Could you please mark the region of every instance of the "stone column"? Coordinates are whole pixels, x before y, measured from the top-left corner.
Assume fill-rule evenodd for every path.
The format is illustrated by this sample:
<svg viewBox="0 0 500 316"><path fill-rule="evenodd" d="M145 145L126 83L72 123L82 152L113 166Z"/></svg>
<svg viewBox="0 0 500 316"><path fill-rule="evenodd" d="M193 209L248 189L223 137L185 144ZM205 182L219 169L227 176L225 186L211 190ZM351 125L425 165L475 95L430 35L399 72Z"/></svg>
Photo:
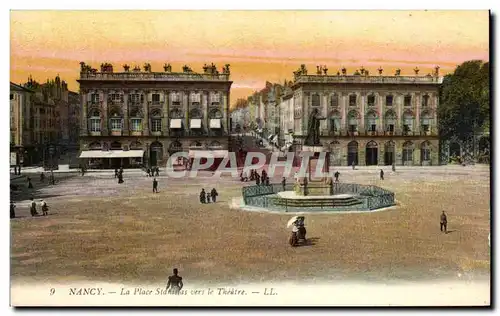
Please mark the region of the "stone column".
<svg viewBox="0 0 500 316"><path fill-rule="evenodd" d="M169 106L171 98L170 97L169 91L164 91L164 98L162 106L162 121L161 125L162 133L163 136L168 136L169 134L169 122L170 118L169 115ZM164 155L166 151L164 147Z"/></svg>
<svg viewBox="0 0 500 316"><path fill-rule="evenodd" d="M125 90L124 92L124 96L123 115L123 125L122 129L123 131L122 135L127 136L130 134L129 127L129 102L130 90Z"/></svg>
<svg viewBox="0 0 500 316"><path fill-rule="evenodd" d="M439 101L437 93L435 95L433 92L432 96L432 103L431 107L433 112L432 121L431 131L434 131L433 135L438 135L438 131L437 111L438 103ZM430 100L431 98L431 97L429 98Z"/></svg>
<svg viewBox="0 0 500 316"><path fill-rule="evenodd" d="M400 93L395 93L393 102L395 103L396 108L397 118L395 124L395 129L396 135L401 135L402 129L403 118L402 115L402 109L404 101L404 95Z"/></svg>
<svg viewBox="0 0 500 316"><path fill-rule="evenodd" d="M385 114L384 107L384 102L385 95L381 95L380 93L377 93L376 99L377 103L376 104L377 112L379 117L378 118L379 124L378 129L377 129L379 133L383 135L384 129L384 112Z"/></svg>
<svg viewBox="0 0 500 316"><path fill-rule="evenodd" d="M421 93L416 93L415 96L415 103L416 101L415 109L416 109L415 113L414 132L418 135L420 131L420 117L421 101L422 97Z"/></svg>
<svg viewBox="0 0 500 316"><path fill-rule="evenodd" d="M228 113L228 96L226 92L220 92L221 94L222 108L223 120L222 118L223 124L223 132L225 136L229 131L229 120L227 115ZM274 131L270 131L270 133L274 133ZM274 119L273 117L272 120Z"/></svg>
<svg viewBox="0 0 500 316"><path fill-rule="evenodd" d="M83 137L88 135L88 90L86 89L82 89L80 93L81 100L82 104L81 109L81 121L80 136L84 136Z"/></svg>
<svg viewBox="0 0 500 316"><path fill-rule="evenodd" d="M381 140L378 144L378 164L379 166L383 166L385 162L385 145Z"/></svg>
<svg viewBox="0 0 500 316"><path fill-rule="evenodd" d="M395 163L399 166L403 164L402 157L402 152L403 148L402 147L404 140L402 140L396 139L398 140L394 140L395 144L395 154L396 158Z"/></svg>
<svg viewBox="0 0 500 316"><path fill-rule="evenodd" d="M149 107L148 103L150 91L148 90L144 91L145 95L146 93L144 100L145 98L145 102L143 104L143 131L142 135L145 136L149 136Z"/></svg>
<svg viewBox="0 0 500 316"><path fill-rule="evenodd" d="M101 135L104 136L108 136L108 103L107 105L108 97L108 91L101 91L103 90L99 91L99 95L100 99L102 97L103 102L102 103L102 111L101 126L102 124Z"/></svg>
<svg viewBox="0 0 500 316"><path fill-rule="evenodd" d="M209 125L210 121L209 116L209 109L210 95L210 91L203 91L202 96L203 116L203 121L202 126L203 132L204 134L208 134L209 130Z"/></svg>
<svg viewBox="0 0 500 316"><path fill-rule="evenodd" d="M360 95L360 111L361 119L359 131L360 135L365 133L365 104L366 94L365 92L361 92Z"/></svg>
<svg viewBox="0 0 500 316"><path fill-rule="evenodd" d="M365 166L366 164L366 142L364 141L358 140L358 163L357 165L361 166Z"/></svg>
<svg viewBox="0 0 500 316"><path fill-rule="evenodd" d="M339 93L339 104L341 108L341 125L340 129L342 133L343 132L347 129L347 108L348 106L346 100L346 94L342 92L343 93Z"/></svg>

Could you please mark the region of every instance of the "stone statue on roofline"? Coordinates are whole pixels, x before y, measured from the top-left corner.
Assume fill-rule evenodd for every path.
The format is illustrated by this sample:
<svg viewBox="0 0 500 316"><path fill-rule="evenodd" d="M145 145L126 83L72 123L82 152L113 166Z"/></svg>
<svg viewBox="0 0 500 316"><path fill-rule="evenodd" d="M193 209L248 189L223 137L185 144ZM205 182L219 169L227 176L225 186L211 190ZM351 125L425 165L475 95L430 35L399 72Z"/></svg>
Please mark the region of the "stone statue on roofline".
<svg viewBox="0 0 500 316"><path fill-rule="evenodd" d="M383 68L381 67L378 68L379 75L382 75L383 71Z"/></svg>
<svg viewBox="0 0 500 316"><path fill-rule="evenodd" d="M420 70L419 69L418 67L415 67L414 70L415 75L418 75Z"/></svg>
<svg viewBox="0 0 500 316"><path fill-rule="evenodd" d="M150 63L145 63L143 67L144 67L144 71L147 72L151 72L151 68L152 70Z"/></svg>
<svg viewBox="0 0 500 316"><path fill-rule="evenodd" d="M346 75L347 73L347 69L344 67L343 66L341 70L342 74L342 75Z"/></svg>
<svg viewBox="0 0 500 316"><path fill-rule="evenodd" d="M170 63L165 63L163 67L165 72L171 72L172 70L172 65L171 67Z"/></svg>
<svg viewBox="0 0 500 316"><path fill-rule="evenodd" d="M399 69L396 69L395 74L395 76L400 76L401 72L401 69L397 68Z"/></svg>
<svg viewBox="0 0 500 316"><path fill-rule="evenodd" d="M129 72L130 66L128 64L124 64L123 67L123 68L125 72Z"/></svg>

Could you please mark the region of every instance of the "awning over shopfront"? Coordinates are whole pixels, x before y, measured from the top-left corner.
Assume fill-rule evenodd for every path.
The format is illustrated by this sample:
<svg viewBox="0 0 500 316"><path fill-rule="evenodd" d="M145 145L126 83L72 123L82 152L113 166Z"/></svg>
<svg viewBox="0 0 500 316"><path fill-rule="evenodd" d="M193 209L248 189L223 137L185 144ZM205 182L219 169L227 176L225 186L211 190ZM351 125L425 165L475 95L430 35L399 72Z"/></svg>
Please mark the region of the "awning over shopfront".
<svg viewBox="0 0 500 316"><path fill-rule="evenodd" d="M200 119L191 119L190 126L191 129L197 129L201 128L202 120Z"/></svg>
<svg viewBox="0 0 500 316"><path fill-rule="evenodd" d="M229 154L227 150L189 150L188 154L189 158L223 158L228 157L228 153Z"/></svg>
<svg viewBox="0 0 500 316"><path fill-rule="evenodd" d="M210 119L210 128L216 129L220 129L221 127L221 120L219 119Z"/></svg>
<svg viewBox="0 0 500 316"><path fill-rule="evenodd" d="M171 119L170 122L170 128L173 129L178 129L182 128L182 119Z"/></svg>
<svg viewBox="0 0 500 316"><path fill-rule="evenodd" d="M143 157L145 151L141 150L130 150L126 151L120 150L111 150L107 151L95 150L90 150L88 151L82 151L79 157L80 158L128 158Z"/></svg>

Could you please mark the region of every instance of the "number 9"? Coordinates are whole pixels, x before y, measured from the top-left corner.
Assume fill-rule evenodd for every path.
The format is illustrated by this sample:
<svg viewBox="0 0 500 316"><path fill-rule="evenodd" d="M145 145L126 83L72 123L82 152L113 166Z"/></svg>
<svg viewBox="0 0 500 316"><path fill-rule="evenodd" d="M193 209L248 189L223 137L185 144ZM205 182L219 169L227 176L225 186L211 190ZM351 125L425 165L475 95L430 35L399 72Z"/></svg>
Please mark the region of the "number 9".
<svg viewBox="0 0 500 316"><path fill-rule="evenodd" d="M50 290L50 294L51 296L55 294L55 288L51 288Z"/></svg>

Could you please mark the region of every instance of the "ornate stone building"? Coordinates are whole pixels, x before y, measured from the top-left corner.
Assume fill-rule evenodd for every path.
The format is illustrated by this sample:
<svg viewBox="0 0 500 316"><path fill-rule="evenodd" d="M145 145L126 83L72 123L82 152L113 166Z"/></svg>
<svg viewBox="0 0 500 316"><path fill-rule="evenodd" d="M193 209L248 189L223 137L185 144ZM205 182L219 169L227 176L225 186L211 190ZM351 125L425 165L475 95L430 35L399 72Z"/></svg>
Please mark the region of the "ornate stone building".
<svg viewBox="0 0 500 316"><path fill-rule="evenodd" d="M195 73L189 66L184 66L182 72L173 72L170 64L165 64L163 72L153 72L149 64L145 64L143 70L136 66L132 71L128 65L123 65L124 71L114 73L112 64L102 64L100 71L81 62L80 80L81 107L80 144L81 153L80 158L88 158L90 165L97 165L104 168L125 167L143 164L154 166L164 166L171 154L181 151L188 152L191 157L209 152L214 156L220 159L227 154L229 141L229 102L231 85L229 64L219 72L214 64L203 66L203 73Z"/></svg>
<svg viewBox="0 0 500 316"><path fill-rule="evenodd" d="M379 69L379 74L374 76L364 69L358 70L352 75L347 75L346 68L334 75L328 75L326 67L319 66L315 75L307 74L307 70L303 64L298 71L294 72L295 78L290 90L282 98L282 102L293 103L293 122L289 122L290 116L282 116L281 126L293 126L293 135L296 143L290 150L299 151L307 134L309 117L312 111L317 111L322 119L320 129L322 146L329 151L332 165L345 166L353 164L360 165L439 165L439 144L437 124L438 90L442 80L437 66L434 74L418 75L418 68L413 76L403 76L398 69L394 75L383 75L383 69Z"/></svg>
<svg viewBox="0 0 500 316"><path fill-rule="evenodd" d="M17 84L10 82L10 151L11 155L10 162L11 166L28 165L31 163L31 157L34 145L33 136L33 125L32 102L34 91Z"/></svg>

